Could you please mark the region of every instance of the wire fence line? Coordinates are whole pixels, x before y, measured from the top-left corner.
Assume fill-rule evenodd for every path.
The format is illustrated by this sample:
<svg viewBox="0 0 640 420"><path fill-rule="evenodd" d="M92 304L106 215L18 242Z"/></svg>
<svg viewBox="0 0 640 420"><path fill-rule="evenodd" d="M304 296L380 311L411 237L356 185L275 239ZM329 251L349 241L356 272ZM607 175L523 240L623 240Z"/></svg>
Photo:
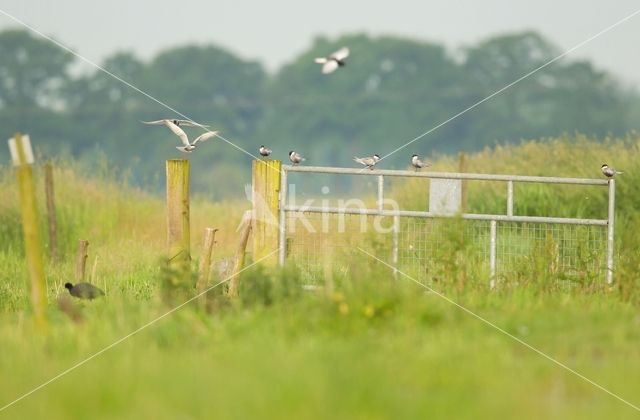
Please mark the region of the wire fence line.
<svg viewBox="0 0 640 420"><path fill-rule="evenodd" d="M310 282L320 283L329 265L333 269L347 269L355 247L367 247L386 257L389 264L399 270L410 273L421 281L430 282L442 281L456 271L463 277L471 273L486 277L491 288L500 283L520 283L530 281L532 276L570 284L589 282L613 282L615 180L483 174L422 172L321 167L304 167L283 165L280 195L279 264L291 261L298 265ZM582 186L599 186L608 192L606 218L588 218L514 214L514 186L523 183ZM290 172L375 177L377 190L375 203L367 203L361 199L338 200L338 205L315 206L312 199L298 206L288 194L287 176ZM459 206L462 181L493 181L505 184L506 205L503 213L466 212ZM425 178L430 184L429 199L423 210L405 210L385 192L385 179Z"/></svg>

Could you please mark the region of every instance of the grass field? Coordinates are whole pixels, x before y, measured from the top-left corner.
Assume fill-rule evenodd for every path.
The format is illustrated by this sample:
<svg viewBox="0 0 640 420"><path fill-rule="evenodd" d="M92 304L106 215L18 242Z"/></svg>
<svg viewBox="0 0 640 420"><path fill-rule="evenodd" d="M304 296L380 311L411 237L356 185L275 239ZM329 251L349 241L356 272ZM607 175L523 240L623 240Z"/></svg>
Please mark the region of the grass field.
<svg viewBox="0 0 640 420"><path fill-rule="evenodd" d="M423 418L637 418L640 399L640 292L638 288L640 211L640 141L635 135L626 139L597 142L581 137L526 143L517 147L502 147L468 157L470 172L597 177L603 160L625 171L617 182L616 283L612 286L561 288L532 272L528 281L488 291L485 277L460 263L466 255L441 263L450 270L436 290L491 323L484 322L401 275L396 281L387 268L363 254L351 260L347 270L330 270L331 287L310 291L301 287L305 280L299 269L291 264L281 270L252 266L243 272L239 299L228 301L220 285L210 292L208 312L192 302L143 329L139 329L172 309L163 297L165 237L164 199L129 186L108 169L87 176L88 170L73 162L58 163L55 175L62 262L47 262L49 333L35 332L29 310L17 194L11 168L0 169L0 408L114 343L119 343L0 412L0 417L13 418ZM231 257L239 236L235 230L248 201L212 203L201 197L192 198L192 245L195 271L204 227L220 227L215 260ZM75 322L57 308L56 297L67 293L62 284L73 278L76 240L90 240L89 272L96 268L92 281L107 291L106 299L80 304L81 322ZM589 218L607 199L594 193L587 204L570 189L522 191L517 205L560 216L573 213ZM500 191L488 184L469 191L470 207L487 211L501 207ZM411 182L394 186L394 194L407 207L415 206ZM629 405L520 343L518 338L625 400ZM455 170L455 160L444 157L434 162L434 170Z"/></svg>

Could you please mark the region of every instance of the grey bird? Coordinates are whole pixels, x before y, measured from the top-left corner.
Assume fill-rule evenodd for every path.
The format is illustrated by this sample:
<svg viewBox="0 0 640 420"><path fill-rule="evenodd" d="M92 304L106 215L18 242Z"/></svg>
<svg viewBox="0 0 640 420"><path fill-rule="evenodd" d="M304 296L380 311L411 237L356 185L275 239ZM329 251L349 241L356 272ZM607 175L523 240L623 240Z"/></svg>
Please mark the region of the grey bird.
<svg viewBox="0 0 640 420"><path fill-rule="evenodd" d="M371 170L373 170L376 163L380 160L380 156L376 154L375 154L371 157L362 157L364 158L357 157L353 157L353 161L359 163L363 165Z"/></svg>
<svg viewBox="0 0 640 420"><path fill-rule="evenodd" d="M424 167L429 167L431 164L427 162L422 161L418 156L419 155L414 154L411 158L411 163L413 167L414 167L416 171Z"/></svg>
<svg viewBox="0 0 640 420"><path fill-rule="evenodd" d="M289 158L293 165L297 165L306 160L305 158L304 158L298 153L294 151L290 151L289 154Z"/></svg>
<svg viewBox="0 0 640 420"><path fill-rule="evenodd" d="M75 297L82 299L87 299L91 300L105 295L104 291L93 285L85 282L81 282L74 285L71 283L66 283L64 288L68 289L70 294Z"/></svg>
<svg viewBox="0 0 640 420"><path fill-rule="evenodd" d="M345 61L350 52L348 47L343 47L333 53L327 57L320 57L315 59L315 62L319 64L323 64L322 69L322 74L329 74L333 72L337 69L346 65Z"/></svg>
<svg viewBox="0 0 640 420"><path fill-rule="evenodd" d="M617 171L615 168L609 167L606 163L601 166L601 170L604 175L610 178L614 177L616 175L623 174L623 172Z"/></svg>
<svg viewBox="0 0 640 420"><path fill-rule="evenodd" d="M184 120L170 120L167 119L155 121L147 122L142 122L146 124L164 125L170 129L182 142L184 146L177 146L176 148L181 151L186 153L190 153L195 149L198 142L205 141L213 137L218 135L219 131L208 131L200 135L192 142L190 142L186 133L180 127L180 125L195 127L206 127Z"/></svg>
<svg viewBox="0 0 640 420"><path fill-rule="evenodd" d="M272 150L268 148L263 145L262 144L259 148L259 152L261 156L266 157L268 157L272 152Z"/></svg>

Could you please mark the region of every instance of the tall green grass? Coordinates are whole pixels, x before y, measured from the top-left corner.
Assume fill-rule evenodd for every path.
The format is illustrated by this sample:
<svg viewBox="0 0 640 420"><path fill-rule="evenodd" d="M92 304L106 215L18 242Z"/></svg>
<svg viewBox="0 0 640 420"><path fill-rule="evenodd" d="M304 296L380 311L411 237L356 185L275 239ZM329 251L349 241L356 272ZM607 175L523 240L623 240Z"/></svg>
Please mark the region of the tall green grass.
<svg viewBox="0 0 640 420"><path fill-rule="evenodd" d="M557 287L553 242L543 240L533 252L535 263L505 279L504 286L489 292L484 271L474 258L480 245L466 239L463 222L453 220L438 227L443 243L435 251L434 281L423 287L356 250L359 246L377 255L389 253L389 242L374 233L349 237L343 253L313 247L323 261L312 278L292 262L281 269L253 266L242 273L239 299L230 302L219 285L208 294L206 309L192 302L0 413L8 418L338 418L603 418L633 418L638 412L431 292L430 287L638 406L640 385L639 274L638 139L632 136L627 139L598 142L581 137L526 143L518 147L499 147L469 157L469 170L476 172L598 177L602 159L626 172L617 179L616 282L612 287ZM32 324L26 296L26 277L16 193L11 168L0 167L0 361L0 407L171 310L161 294L165 240L163 198L126 185L126 175L105 168L92 172L73 162L58 162L55 174L62 262L47 261L49 333L39 335ZM238 237L235 228L248 202L212 203L201 197L192 201L192 241L195 270L204 227L220 227L213 259L218 261L233 254ZM90 240L89 272L96 266L93 282L107 290L106 299L76 304L83 321L75 322L56 306L56 297L67 295L62 285L73 277L75 244L80 239ZM517 211L542 208L558 215L591 217L604 201L600 189L581 202L579 191L563 190L516 191ZM470 207L497 212L503 208L499 197L505 192L489 184L469 190ZM408 207L423 205L411 180L391 191ZM434 170L455 170L455 160L444 157L435 161ZM215 275L210 285L224 278ZM308 288L311 279L320 287Z"/></svg>

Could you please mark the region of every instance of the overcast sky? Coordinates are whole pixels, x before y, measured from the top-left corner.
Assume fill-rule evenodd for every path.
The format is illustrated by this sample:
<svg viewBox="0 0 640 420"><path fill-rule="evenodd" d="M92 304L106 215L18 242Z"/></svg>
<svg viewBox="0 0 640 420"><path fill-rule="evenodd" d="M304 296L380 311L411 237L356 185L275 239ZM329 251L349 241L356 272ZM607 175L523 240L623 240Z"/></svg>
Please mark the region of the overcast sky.
<svg viewBox="0 0 640 420"><path fill-rule="evenodd" d="M146 59L162 49L187 43L214 43L229 49L244 58L258 59L273 70L310 46L313 38L318 35L334 37L347 33L364 32L373 35L391 34L411 38L445 43L451 49L472 44L481 39L500 33L530 29L538 30L563 49L568 49L640 9L640 0L412 0L374 1L325 0L321 1L283 0L252 1L246 0L199 1L189 0L174 1L158 0L153 1L115 0L97 2L82 0L47 1L24 0L1 0L0 10L14 16L33 28L53 36L89 59L99 62L106 56L118 50L129 50ZM591 58L599 68L609 70L627 82L640 86L640 13L634 17L581 48L569 57ZM0 29L19 26L16 22L0 13Z"/></svg>

